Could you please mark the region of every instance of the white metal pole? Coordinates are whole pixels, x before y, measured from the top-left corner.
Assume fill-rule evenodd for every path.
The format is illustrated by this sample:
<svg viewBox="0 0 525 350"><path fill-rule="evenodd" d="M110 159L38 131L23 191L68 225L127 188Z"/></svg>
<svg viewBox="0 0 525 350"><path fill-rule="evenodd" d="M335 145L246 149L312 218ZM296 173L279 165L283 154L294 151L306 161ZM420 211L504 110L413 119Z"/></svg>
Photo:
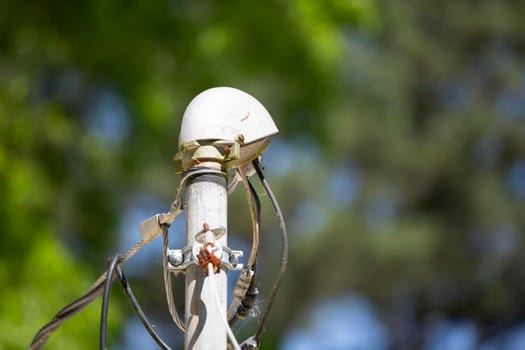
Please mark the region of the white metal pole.
<svg viewBox="0 0 525 350"><path fill-rule="evenodd" d="M219 311L211 282L202 268L197 265L192 265L186 269L185 290L185 322L186 326L185 345L185 350L226 350L227 344L226 328ZM191 179L186 188L186 245L193 245L195 241L195 235L202 230L205 223L211 227L220 225L227 229L227 186L226 179L218 174L203 174ZM219 296L220 307L226 313L227 295L227 277L225 271L220 271L215 277L217 291ZM216 241L223 246L227 246L227 232ZM206 163L208 167L213 166L220 169L221 163Z"/></svg>

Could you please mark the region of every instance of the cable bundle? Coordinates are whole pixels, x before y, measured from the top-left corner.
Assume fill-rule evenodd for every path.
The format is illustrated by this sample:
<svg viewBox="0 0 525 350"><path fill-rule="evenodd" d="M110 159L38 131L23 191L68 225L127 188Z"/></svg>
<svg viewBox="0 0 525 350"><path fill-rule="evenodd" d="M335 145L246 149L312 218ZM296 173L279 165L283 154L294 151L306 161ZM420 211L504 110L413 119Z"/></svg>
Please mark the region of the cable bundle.
<svg viewBox="0 0 525 350"><path fill-rule="evenodd" d="M165 289L169 310L175 324L184 332L185 326L177 312L173 298L170 273L167 256L168 250L168 228L182 210L181 194L185 183L189 178L212 171L218 171L204 167L196 167L187 171L179 186L176 198L172 205L169 213L157 215L156 219L160 228L160 232L154 232L146 236L123 255L117 254L111 260L106 272L102 274L87 292L81 297L67 305L54 316L52 320L41 328L37 333L29 346L29 350L38 350L42 348L48 339L58 328L65 321L78 313L86 307L102 293L103 295L100 326L100 350L107 350L107 322L109 309L110 291L113 280L117 277L132 307L148 333L162 350L171 350L156 332L144 313L133 293L131 287L120 266L128 260L141 248L162 233L163 239L163 265ZM227 315L220 311L229 338L235 350L258 349L261 336L265 329L266 324L286 269L288 254L287 232L283 216L277 201L267 181L264 176L257 158L251 163L271 202L279 221L282 237L282 244L280 268L257 330L254 335L239 345L231 328L239 320L245 319L249 314L255 303L259 292L256 280L256 262L259 243L259 235L261 216L261 204L257 193L242 168L236 168L241 179L246 192L252 223L253 238L251 252L246 267L241 273L234 292L234 300L230 306ZM207 263L208 274L216 299L218 298L213 265Z"/></svg>

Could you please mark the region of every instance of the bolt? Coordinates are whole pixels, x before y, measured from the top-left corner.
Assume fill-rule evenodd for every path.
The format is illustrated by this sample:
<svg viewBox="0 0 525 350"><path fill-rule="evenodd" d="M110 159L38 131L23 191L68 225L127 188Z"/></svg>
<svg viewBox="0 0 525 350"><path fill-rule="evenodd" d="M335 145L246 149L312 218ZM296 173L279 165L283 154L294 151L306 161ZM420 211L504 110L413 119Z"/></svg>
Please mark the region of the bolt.
<svg viewBox="0 0 525 350"><path fill-rule="evenodd" d="M229 261L233 267L236 267L238 264L238 256L236 254L232 253L229 257Z"/></svg>
<svg viewBox="0 0 525 350"><path fill-rule="evenodd" d="M183 254L181 250L177 249L178 250L170 250L168 254L168 260L172 265L177 266L181 265L183 262Z"/></svg>

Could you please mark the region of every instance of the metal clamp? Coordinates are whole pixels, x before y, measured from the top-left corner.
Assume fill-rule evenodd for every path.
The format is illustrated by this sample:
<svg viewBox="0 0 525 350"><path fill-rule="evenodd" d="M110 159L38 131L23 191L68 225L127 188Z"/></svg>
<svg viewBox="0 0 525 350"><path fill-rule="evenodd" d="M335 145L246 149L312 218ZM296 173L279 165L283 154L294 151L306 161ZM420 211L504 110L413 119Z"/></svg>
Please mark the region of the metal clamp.
<svg viewBox="0 0 525 350"><path fill-rule="evenodd" d="M182 249L178 249L168 250L168 255L169 269L171 269L184 272L190 265L198 265L198 261L197 254L204 245L197 242L196 244L188 246ZM239 262L239 258L243 256L243 251L239 250L233 250L228 247L219 245L220 244L215 243L215 247L218 248L214 253L220 256L221 261L220 266L226 270L240 270L243 268L243 264Z"/></svg>
<svg viewBox="0 0 525 350"><path fill-rule="evenodd" d="M213 254L220 259L220 267L225 270L240 270L243 268L243 264L239 262L239 258L243 256L243 252L240 250L233 250L226 246L221 245L217 240L226 233L226 228L222 226L209 226L204 223L203 229L196 234L195 237L196 242L192 245L187 246L182 249L174 249L167 252L168 256L169 268L178 271L184 272L190 265L199 265L198 255L202 248L209 243L213 243L214 248Z"/></svg>

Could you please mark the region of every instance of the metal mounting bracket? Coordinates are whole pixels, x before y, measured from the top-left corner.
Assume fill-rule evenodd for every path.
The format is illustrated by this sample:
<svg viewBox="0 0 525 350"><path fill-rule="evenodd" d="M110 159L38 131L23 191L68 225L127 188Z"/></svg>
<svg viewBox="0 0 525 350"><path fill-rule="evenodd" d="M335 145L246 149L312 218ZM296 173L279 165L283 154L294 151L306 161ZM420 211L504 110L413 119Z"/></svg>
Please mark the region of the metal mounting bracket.
<svg viewBox="0 0 525 350"><path fill-rule="evenodd" d="M199 265L198 255L202 248L211 243L213 244L213 255L220 259L220 267L225 270L240 270L243 268L243 264L239 263L239 258L243 256L243 252L239 250L233 250L226 246L221 245L217 240L223 236L226 232L226 228L222 226L210 226L207 224L203 224L203 229L195 234L195 243L182 249L174 249L167 252L168 256L169 268L176 271L180 271L184 272L190 265Z"/></svg>
<svg viewBox="0 0 525 350"><path fill-rule="evenodd" d="M205 244L201 243L197 243L187 246L182 249L178 249L168 250L167 254L168 254L169 269L180 272L184 272L190 265L199 265L197 256L200 250ZM243 256L243 251L239 250L233 250L226 246L215 243L215 247L216 249L214 254L221 259L220 267L225 270L240 270L243 268L243 264L239 262L239 258Z"/></svg>

